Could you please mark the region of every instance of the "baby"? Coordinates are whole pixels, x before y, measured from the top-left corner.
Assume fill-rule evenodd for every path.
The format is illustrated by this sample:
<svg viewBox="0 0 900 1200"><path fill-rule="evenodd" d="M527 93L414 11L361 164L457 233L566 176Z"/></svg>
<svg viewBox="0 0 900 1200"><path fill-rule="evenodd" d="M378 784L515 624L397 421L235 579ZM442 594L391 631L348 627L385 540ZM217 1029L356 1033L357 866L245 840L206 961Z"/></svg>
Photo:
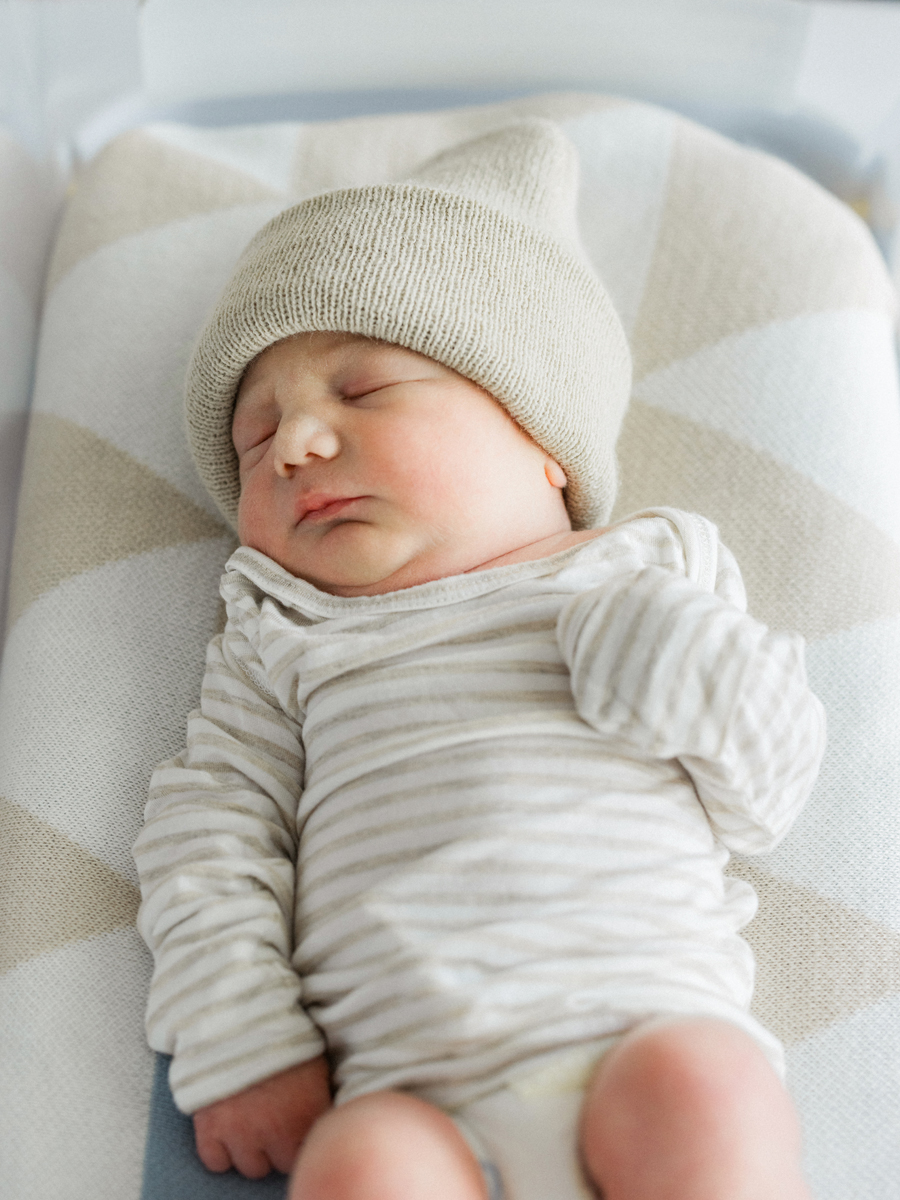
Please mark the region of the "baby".
<svg viewBox="0 0 900 1200"><path fill-rule="evenodd" d="M788 830L813 785L825 740L822 708L806 687L801 638L771 633L747 615L739 571L708 520L672 509L650 510L604 530L615 495L614 446L631 385L627 342L607 294L577 247L575 151L551 123L527 119L439 155L407 182L323 194L282 213L252 241L197 346L188 376L188 426L203 482L241 539L222 580L228 625L209 645L200 709L189 716L187 749L157 769L136 854L143 894L139 926L156 959L147 1019L151 1046L173 1056L169 1077L177 1105L193 1115L198 1154L211 1171L291 1172L291 1200L795 1200L808 1196L778 1042L749 1015L753 959L739 932L755 912L753 889L722 874L729 853L769 850Z"/></svg>

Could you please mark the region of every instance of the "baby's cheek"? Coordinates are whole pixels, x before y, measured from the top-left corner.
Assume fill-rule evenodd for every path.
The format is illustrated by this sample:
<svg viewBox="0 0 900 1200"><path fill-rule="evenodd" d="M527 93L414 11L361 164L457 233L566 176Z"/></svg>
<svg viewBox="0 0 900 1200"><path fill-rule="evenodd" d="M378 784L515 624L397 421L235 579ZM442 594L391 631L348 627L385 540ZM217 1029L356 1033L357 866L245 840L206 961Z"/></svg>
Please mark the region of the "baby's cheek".
<svg viewBox="0 0 900 1200"><path fill-rule="evenodd" d="M263 549L262 542L267 541L273 531L272 508L271 504L267 504L264 489L250 475L243 480L238 505L238 534L242 544L258 549Z"/></svg>
<svg viewBox="0 0 900 1200"><path fill-rule="evenodd" d="M452 437L436 437L426 432L419 437L408 440L401 454L396 455L394 468L398 476L402 479L409 494L419 499L424 507L453 503L476 486L487 468L485 460L488 456L474 433L464 440Z"/></svg>

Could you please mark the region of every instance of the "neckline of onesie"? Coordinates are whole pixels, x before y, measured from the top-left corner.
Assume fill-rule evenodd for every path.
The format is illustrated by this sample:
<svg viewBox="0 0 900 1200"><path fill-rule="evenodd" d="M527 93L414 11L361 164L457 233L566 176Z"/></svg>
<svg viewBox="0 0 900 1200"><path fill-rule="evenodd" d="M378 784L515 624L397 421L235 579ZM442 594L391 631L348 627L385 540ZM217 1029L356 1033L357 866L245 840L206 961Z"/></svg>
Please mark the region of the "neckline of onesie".
<svg viewBox="0 0 900 1200"><path fill-rule="evenodd" d="M473 599L516 582L551 574L571 560L606 547L608 537L638 519L662 517L675 526L687 543L708 532L693 527L708 524L704 519L668 506L653 506L633 512L609 526L598 537L578 543L545 557L446 577L394 591L371 596L341 597L324 592L292 574L261 552L245 546L239 546L226 563L226 572L236 571L267 593L287 606L308 614L327 617L342 615L412 611Z"/></svg>
<svg viewBox="0 0 900 1200"><path fill-rule="evenodd" d="M321 591L312 584L296 577L260 551L241 545L226 562L226 571L237 571L274 598L291 607L320 616L348 615L352 613L381 613L418 610L475 598L518 581L553 573L557 568L602 543L616 525L595 538L581 542L541 558L441 578L394 591L368 596L342 597Z"/></svg>

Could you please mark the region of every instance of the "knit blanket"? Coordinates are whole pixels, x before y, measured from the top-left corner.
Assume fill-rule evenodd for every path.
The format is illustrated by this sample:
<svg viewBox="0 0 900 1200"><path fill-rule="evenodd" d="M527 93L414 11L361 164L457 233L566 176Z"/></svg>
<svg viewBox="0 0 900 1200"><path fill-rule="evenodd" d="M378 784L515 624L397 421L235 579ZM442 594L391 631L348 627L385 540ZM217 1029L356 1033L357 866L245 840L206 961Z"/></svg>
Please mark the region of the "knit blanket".
<svg viewBox="0 0 900 1200"><path fill-rule="evenodd" d="M7 130L0 125L0 630L5 626L5 603L17 488L19 479L36 338L41 287L56 198L51 171L41 169Z"/></svg>
<svg viewBox="0 0 900 1200"><path fill-rule="evenodd" d="M754 1012L787 1044L789 1082L803 1119L809 1177L818 1200L888 1200L900 1175L900 749L900 410L894 342L895 296L870 233L854 213L791 167L652 106L588 95L550 95L486 107L320 123L208 129L160 123L119 136L77 177L49 268L14 552L0 692L0 1006L0 1190L4 1200L198 1200L283 1195L283 1177L254 1182L206 1173L193 1154L190 1122L171 1105L164 1069L144 1043L143 1016L151 962L133 924L139 897L131 854L152 769L183 746L186 713L196 704L207 638L222 624L217 581L234 544L194 473L182 425L182 381L192 343L246 241L275 213L318 190L401 178L433 153L517 115L558 119L580 152L582 240L616 302L633 347L636 380L619 447L621 489L615 516L658 504L697 511L714 520L743 569L752 613L771 626L805 635L810 682L828 710L829 746L817 789L788 839L772 854L730 863L760 894L759 913L746 932L759 960Z"/></svg>

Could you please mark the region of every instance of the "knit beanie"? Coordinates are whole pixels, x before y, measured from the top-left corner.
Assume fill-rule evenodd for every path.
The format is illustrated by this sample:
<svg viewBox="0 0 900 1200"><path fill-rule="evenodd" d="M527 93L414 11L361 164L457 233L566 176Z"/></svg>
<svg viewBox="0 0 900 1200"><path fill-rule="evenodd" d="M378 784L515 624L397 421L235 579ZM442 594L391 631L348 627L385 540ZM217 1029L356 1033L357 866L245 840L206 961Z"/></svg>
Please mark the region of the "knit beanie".
<svg viewBox="0 0 900 1200"><path fill-rule="evenodd" d="M284 338L307 331L347 332L397 344L439 361L487 390L567 474L565 500L574 529L591 528L608 519L616 492L615 444L630 391L631 363L626 336L608 294L580 249L576 220L578 169L576 150L554 123L530 117L470 140L432 158L406 181L325 192L284 211L263 227L246 248L196 345L187 375L186 413L191 450L203 481L228 522L236 528L240 484L230 428L236 395L244 370L263 349Z"/></svg>

